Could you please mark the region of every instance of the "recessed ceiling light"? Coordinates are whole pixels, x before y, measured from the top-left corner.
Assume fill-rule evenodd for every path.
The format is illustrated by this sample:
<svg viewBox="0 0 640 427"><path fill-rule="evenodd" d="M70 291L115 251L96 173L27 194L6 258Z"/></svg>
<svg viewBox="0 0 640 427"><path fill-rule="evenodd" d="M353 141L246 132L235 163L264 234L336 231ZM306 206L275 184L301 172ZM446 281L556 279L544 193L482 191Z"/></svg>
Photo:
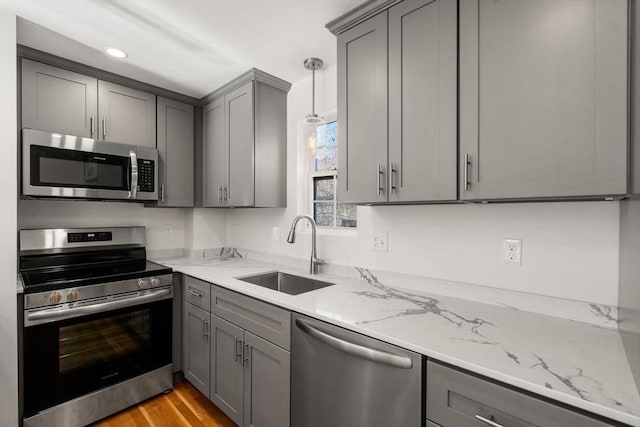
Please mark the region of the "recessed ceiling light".
<svg viewBox="0 0 640 427"><path fill-rule="evenodd" d="M126 58L128 55L123 51L117 48L112 47L108 47L104 49L109 55L117 58Z"/></svg>

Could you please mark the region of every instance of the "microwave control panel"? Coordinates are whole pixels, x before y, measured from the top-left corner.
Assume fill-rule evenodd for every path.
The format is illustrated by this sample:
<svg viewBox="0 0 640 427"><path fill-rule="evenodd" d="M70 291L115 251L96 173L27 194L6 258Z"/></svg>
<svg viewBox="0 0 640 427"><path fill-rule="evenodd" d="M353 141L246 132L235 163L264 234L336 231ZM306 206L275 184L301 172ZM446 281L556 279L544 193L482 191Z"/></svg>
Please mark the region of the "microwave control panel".
<svg viewBox="0 0 640 427"><path fill-rule="evenodd" d="M155 190L154 186L155 168L155 162L151 160L138 160L138 179L139 191L144 192L154 192Z"/></svg>

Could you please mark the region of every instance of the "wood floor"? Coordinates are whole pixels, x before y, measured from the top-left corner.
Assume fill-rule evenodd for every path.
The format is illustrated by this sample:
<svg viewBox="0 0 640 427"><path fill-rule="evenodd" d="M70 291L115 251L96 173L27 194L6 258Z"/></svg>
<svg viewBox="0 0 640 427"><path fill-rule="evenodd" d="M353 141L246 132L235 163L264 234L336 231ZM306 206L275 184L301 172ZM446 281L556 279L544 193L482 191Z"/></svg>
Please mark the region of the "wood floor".
<svg viewBox="0 0 640 427"><path fill-rule="evenodd" d="M157 396L128 409L120 412L93 425L95 427L186 427L190 426L203 427L235 427L236 425L210 401L187 381L182 381L174 385L170 393Z"/></svg>

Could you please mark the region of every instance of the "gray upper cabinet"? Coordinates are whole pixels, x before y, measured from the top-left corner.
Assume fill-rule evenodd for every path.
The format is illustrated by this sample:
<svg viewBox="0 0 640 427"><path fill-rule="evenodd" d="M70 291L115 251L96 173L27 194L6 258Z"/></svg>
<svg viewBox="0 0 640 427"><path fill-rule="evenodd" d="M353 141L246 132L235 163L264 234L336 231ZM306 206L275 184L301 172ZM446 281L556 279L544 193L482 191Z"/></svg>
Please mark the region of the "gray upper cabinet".
<svg viewBox="0 0 640 427"><path fill-rule="evenodd" d="M209 398L210 374L210 345L209 341L210 327L210 314L200 308L185 302L183 306L183 315L182 313L183 325L182 337L183 343L182 366L185 377L201 392Z"/></svg>
<svg viewBox="0 0 640 427"><path fill-rule="evenodd" d="M26 59L21 59L21 85L22 127L85 137L92 138L96 136L97 128L97 108L98 80L87 76Z"/></svg>
<svg viewBox="0 0 640 427"><path fill-rule="evenodd" d="M389 133L388 196L390 202L456 200L457 194L457 2L448 0L422 0L418 1L405 1L389 9Z"/></svg>
<svg viewBox="0 0 640 427"><path fill-rule="evenodd" d="M103 81L98 81L98 105L100 128L99 135L100 139L113 142L150 147L156 148L156 96L145 92Z"/></svg>
<svg viewBox="0 0 640 427"><path fill-rule="evenodd" d="M203 207L286 207L286 98L290 84L258 70L254 69L205 97L209 102L203 109Z"/></svg>
<svg viewBox="0 0 640 427"><path fill-rule="evenodd" d="M164 98L158 96L157 103L157 147L159 151L159 195L158 206L169 207L192 207L194 202L194 110L193 106Z"/></svg>
<svg viewBox="0 0 640 427"><path fill-rule="evenodd" d="M420 0L402 2L338 34L338 151L338 199L343 203L391 203L457 200L457 2L442 0Z"/></svg>
<svg viewBox="0 0 640 427"><path fill-rule="evenodd" d="M227 153L225 138L225 117L224 98L220 98L212 102L203 108L203 191L204 195L203 200L204 207L219 207L223 206L224 187L227 182L226 177L228 166Z"/></svg>
<svg viewBox="0 0 640 427"><path fill-rule="evenodd" d="M628 4L627 0L460 0L460 198L473 200L622 195L627 192L627 115L628 91L627 26Z"/></svg>
<svg viewBox="0 0 640 427"><path fill-rule="evenodd" d="M338 119L338 198L341 203L367 203L387 201L387 187L385 183L387 174L387 49L387 13L384 12L338 35L337 43Z"/></svg>
<svg viewBox="0 0 640 427"><path fill-rule="evenodd" d="M224 96L225 118L225 139L228 152L228 172L227 177L228 183L224 194L227 205L239 207L253 206L254 200L254 83L250 82Z"/></svg>
<svg viewBox="0 0 640 427"><path fill-rule="evenodd" d="M288 427L290 423L290 353L277 346L250 333L245 331L244 345L246 345L244 386L245 399L244 427Z"/></svg>
<svg viewBox="0 0 640 427"><path fill-rule="evenodd" d="M630 79L632 90L631 98L632 100L631 105L632 109L631 116L632 156L632 176L630 193L640 196L640 28L638 28L640 21L640 8L636 2L631 9L633 15L631 19L636 25L632 25L631 32L632 37L631 42L633 51L631 52L632 62L631 66Z"/></svg>
<svg viewBox="0 0 640 427"><path fill-rule="evenodd" d="M212 315L211 366L211 400L220 408L238 425L242 425L243 421L244 390L243 375L245 361L243 355L243 341L244 333L243 329L228 322L216 316Z"/></svg>

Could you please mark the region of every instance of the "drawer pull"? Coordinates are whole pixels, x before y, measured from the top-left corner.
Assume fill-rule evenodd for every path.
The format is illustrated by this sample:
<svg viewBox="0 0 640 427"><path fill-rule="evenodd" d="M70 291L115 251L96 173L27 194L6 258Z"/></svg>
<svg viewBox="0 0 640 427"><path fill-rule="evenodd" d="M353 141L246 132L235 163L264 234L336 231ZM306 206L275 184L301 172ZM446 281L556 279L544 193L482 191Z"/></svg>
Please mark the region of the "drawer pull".
<svg viewBox="0 0 640 427"><path fill-rule="evenodd" d="M191 289L190 289L186 292L190 295L195 297L202 298L203 296L203 294L195 291Z"/></svg>
<svg viewBox="0 0 640 427"><path fill-rule="evenodd" d="M478 414L475 415L476 420L477 420L483 423L492 427L504 427L503 425L493 421Z"/></svg>

